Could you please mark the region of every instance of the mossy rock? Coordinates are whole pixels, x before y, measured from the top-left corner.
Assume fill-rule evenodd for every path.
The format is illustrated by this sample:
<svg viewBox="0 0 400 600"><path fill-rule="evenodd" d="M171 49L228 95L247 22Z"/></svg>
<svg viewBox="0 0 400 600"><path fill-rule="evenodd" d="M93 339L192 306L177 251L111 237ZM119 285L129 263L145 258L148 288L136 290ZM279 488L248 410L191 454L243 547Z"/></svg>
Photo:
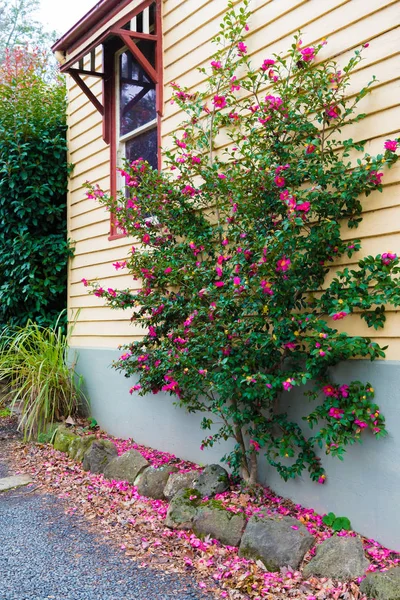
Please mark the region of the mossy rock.
<svg viewBox="0 0 400 600"><path fill-rule="evenodd" d="M400 600L400 567L395 567L383 572L368 573L366 577L362 582L360 588L361 592L367 595L368 598L373 598L376 600Z"/></svg>
<svg viewBox="0 0 400 600"><path fill-rule="evenodd" d="M54 442L54 448L59 451L67 453L71 444L77 437L72 431L64 426L59 426L56 432Z"/></svg>
<svg viewBox="0 0 400 600"><path fill-rule="evenodd" d="M169 506L165 521L166 526L175 529L191 529L195 517L201 500L201 495L196 489L180 489L172 499Z"/></svg>
<svg viewBox="0 0 400 600"><path fill-rule="evenodd" d="M94 473L100 473L104 474L107 466L112 460L118 456L117 448L113 442L103 439L97 439L92 442L89 449L85 452L82 465L84 470Z"/></svg>
<svg viewBox="0 0 400 600"><path fill-rule="evenodd" d="M68 450L68 453L70 457L78 462L82 462L87 449L88 451L92 444L96 439L96 435L87 435L89 436L76 437L71 443Z"/></svg>
<svg viewBox="0 0 400 600"><path fill-rule="evenodd" d="M210 536L229 546L239 546L246 523L246 519L243 513L236 513L226 510L222 503L212 500L202 504L198 509L193 521L193 530L198 537Z"/></svg>

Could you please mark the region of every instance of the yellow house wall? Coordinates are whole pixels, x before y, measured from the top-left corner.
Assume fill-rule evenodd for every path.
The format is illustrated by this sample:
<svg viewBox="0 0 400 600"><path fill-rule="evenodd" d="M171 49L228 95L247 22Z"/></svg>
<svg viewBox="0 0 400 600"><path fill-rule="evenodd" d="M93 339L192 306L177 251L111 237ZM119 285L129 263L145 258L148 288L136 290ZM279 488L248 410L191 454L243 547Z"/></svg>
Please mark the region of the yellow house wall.
<svg viewBox="0 0 400 600"><path fill-rule="evenodd" d="M301 29L303 42L310 45L326 37L328 42L323 51L323 58L334 57L341 64L347 60L354 49L367 42L371 44L364 54L365 58L352 76L350 95L375 75L379 81L370 95L363 99L360 109L368 115L366 119L346 129L345 135L356 140L371 139L365 149L372 154L382 151L384 140L400 135L400 26L400 0L265 0L253 0L247 45L254 65L262 64L263 59L288 48L296 32ZM69 235L76 245L75 257L70 261L68 296L70 317L80 310L71 341L72 346L113 348L140 337L142 331L129 323L129 313L107 309L102 300L89 295L80 280L98 278L104 287L123 288L136 286L129 277L113 268L112 262L124 260L132 241L125 238L109 242L109 214L94 201L86 198L83 185L86 180L97 182L105 189L109 189L109 149L102 140L101 116L69 77L69 161L75 164L69 187ZM206 66L213 50L211 39L216 32L226 7L226 0L163 0L164 67L165 103L162 124L162 140L165 147L181 121L178 107L170 102L170 82L175 81L194 90L202 85L204 76L197 72L197 66ZM363 201L364 219L356 234L363 242L362 255L390 251L400 254L400 168L398 164L384 175L384 194L375 192ZM389 344L387 358L400 360L400 313L389 308L386 327L374 339L384 345ZM349 334L373 334L356 316L349 316L344 325ZM100 98L101 82L87 77L86 82ZM344 237L350 239L355 233L344 229ZM140 3L133 1L122 15Z"/></svg>

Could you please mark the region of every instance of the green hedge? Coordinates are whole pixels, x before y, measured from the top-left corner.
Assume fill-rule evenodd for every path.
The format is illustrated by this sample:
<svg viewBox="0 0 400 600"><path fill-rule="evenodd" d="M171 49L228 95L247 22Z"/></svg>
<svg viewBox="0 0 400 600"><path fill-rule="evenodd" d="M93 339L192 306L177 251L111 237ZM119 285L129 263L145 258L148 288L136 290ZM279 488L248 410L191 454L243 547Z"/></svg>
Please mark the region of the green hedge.
<svg viewBox="0 0 400 600"><path fill-rule="evenodd" d="M46 326L54 324L60 312L66 305L66 291L67 261L72 252L66 233L66 198L68 171L66 156L66 92L64 82L60 79L50 82L46 81L46 61L43 55L33 54L19 48L10 53L0 68L0 325L23 325L30 319Z"/></svg>

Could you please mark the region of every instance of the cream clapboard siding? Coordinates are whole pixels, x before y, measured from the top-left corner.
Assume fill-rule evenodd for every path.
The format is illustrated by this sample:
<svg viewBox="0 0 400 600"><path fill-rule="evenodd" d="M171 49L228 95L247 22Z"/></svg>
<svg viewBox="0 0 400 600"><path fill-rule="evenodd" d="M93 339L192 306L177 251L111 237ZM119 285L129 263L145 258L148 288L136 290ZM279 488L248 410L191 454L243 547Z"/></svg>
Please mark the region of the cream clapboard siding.
<svg viewBox="0 0 400 600"><path fill-rule="evenodd" d="M386 139L399 135L400 119L400 0L270 0L252 0L252 13L247 43L252 62L255 66L274 53L287 51L297 30L301 30L303 42L308 46L326 37L329 42L321 54L322 59L335 58L342 65L348 60L354 49L367 42L371 45L364 53L365 58L351 78L350 96L375 74L379 81L370 95L362 100L361 109L368 117L358 124L347 127L343 135L359 140L370 138L366 150L372 154L380 152ZM113 268L112 263L125 258L132 240L108 240L109 215L92 200L86 200L82 184L89 179L109 189L109 151L102 140L101 118L76 85L69 88L70 160L76 165L70 186L69 203L69 229L71 238L76 241L76 254L70 265L69 302L70 311L80 309L79 321L75 327L72 344L76 346L113 348L141 336L140 328L130 325L128 313L108 309L102 300L88 295L81 278L98 278L104 287L122 288L135 286L128 276ZM197 71L197 67L207 65L213 49L211 40L217 31L226 7L225 0L163 0L164 67L165 103L162 124L163 146L168 145L182 118L177 105L170 103L170 83L176 81L194 91L204 83L204 76ZM363 255L388 251L400 253L400 164L393 168L384 175L384 193L375 192L363 200L364 220L355 234L363 241ZM389 308L387 325L374 339L384 345L389 344L387 358L400 359L400 313ZM356 315L346 318L345 329L351 334L373 334ZM87 79L94 92L100 94L102 84ZM355 233L344 228L344 238L351 239ZM133 0L129 10L139 3ZM224 147L225 141L221 137L220 146ZM338 266L353 263L342 261Z"/></svg>

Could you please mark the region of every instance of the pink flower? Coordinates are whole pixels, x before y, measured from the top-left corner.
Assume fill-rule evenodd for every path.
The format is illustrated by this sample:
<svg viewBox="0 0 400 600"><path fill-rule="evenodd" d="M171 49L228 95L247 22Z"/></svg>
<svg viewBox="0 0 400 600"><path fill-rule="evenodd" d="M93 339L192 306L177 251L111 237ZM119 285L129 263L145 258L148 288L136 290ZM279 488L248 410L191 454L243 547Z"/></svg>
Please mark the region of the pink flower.
<svg viewBox="0 0 400 600"><path fill-rule="evenodd" d="M318 483L320 484L324 484L326 480L326 476L324 475L323 475L318 478ZM315 596L311 597L309 598L315 598Z"/></svg>
<svg viewBox="0 0 400 600"><path fill-rule="evenodd" d="M270 282L263 280L260 283L263 293L269 295L273 295L272 285Z"/></svg>
<svg viewBox="0 0 400 600"><path fill-rule="evenodd" d="M99 289L98 287L98 289L94 291L94 295L98 297L102 297L104 295L105 291L104 289L100 287Z"/></svg>
<svg viewBox="0 0 400 600"><path fill-rule="evenodd" d="M110 288L107 289L107 290L110 296L115 297L117 296L116 291L114 289Z"/></svg>
<svg viewBox="0 0 400 600"><path fill-rule="evenodd" d="M170 267L168 267L164 270L164 274L168 274L172 272L172 268Z"/></svg>
<svg viewBox="0 0 400 600"><path fill-rule="evenodd" d="M262 64L261 68L263 71L267 71L269 68L275 64L275 60L271 59L265 59Z"/></svg>
<svg viewBox="0 0 400 600"><path fill-rule="evenodd" d="M294 382L295 381L291 378L290 378L285 381L284 380L283 384L282 384L285 391L289 391L292 389Z"/></svg>
<svg viewBox="0 0 400 600"><path fill-rule="evenodd" d="M283 103L282 99L279 97L275 97L271 95L267 95L265 98L265 102L269 104L270 109L276 110L280 108Z"/></svg>
<svg viewBox="0 0 400 600"><path fill-rule="evenodd" d="M146 234L143 235L142 240L143 244L148 244L150 241L150 235L146 233Z"/></svg>
<svg viewBox="0 0 400 600"><path fill-rule="evenodd" d="M297 342L289 342L285 344L284 343L284 347L287 349L292 350L296 349L297 344L295 343Z"/></svg>
<svg viewBox="0 0 400 600"><path fill-rule="evenodd" d="M381 258L384 265L388 265L393 261L397 260L397 255L393 253L389 252L387 253L383 253Z"/></svg>
<svg viewBox="0 0 400 600"><path fill-rule="evenodd" d="M139 384L137 384L130 388L129 393L132 394L133 394L134 391L137 391L141 389L141 385Z"/></svg>
<svg viewBox="0 0 400 600"><path fill-rule="evenodd" d="M369 174L369 180L375 185L381 185L381 181L384 174L382 173L384 172L371 171Z"/></svg>
<svg viewBox="0 0 400 600"><path fill-rule="evenodd" d="M223 287L224 286L224 282L222 281L218 281L214 283L215 286L219 288Z"/></svg>
<svg viewBox="0 0 400 600"><path fill-rule="evenodd" d="M289 259L284 256L282 259L278 260L276 268L276 271L280 272L278 271L284 272L288 270L291 264L291 263L290 259Z"/></svg>
<svg viewBox="0 0 400 600"><path fill-rule="evenodd" d="M295 206L296 210L304 212L309 212L310 208L310 202L304 202Z"/></svg>
<svg viewBox="0 0 400 600"><path fill-rule="evenodd" d="M242 55L247 53L247 47L243 42L239 42L237 45L237 47L239 51L240 54Z"/></svg>
<svg viewBox="0 0 400 600"><path fill-rule="evenodd" d="M337 389L333 386L331 385L327 385L322 388L323 393L328 397L337 397L338 395Z"/></svg>
<svg viewBox="0 0 400 600"><path fill-rule="evenodd" d="M349 395L349 386L345 384L339 387L339 391L341 395L343 398L347 398Z"/></svg>
<svg viewBox="0 0 400 600"><path fill-rule="evenodd" d="M218 173L218 178L222 179L226 179L226 175L221 173Z"/></svg>
<svg viewBox="0 0 400 600"><path fill-rule="evenodd" d="M226 107L227 103L225 96L223 96L215 95L213 99L213 103L215 107L215 108L219 108L221 109L225 107Z"/></svg>
<svg viewBox="0 0 400 600"><path fill-rule="evenodd" d="M306 62L311 62L315 57L315 48L313 47L305 47L307 48L302 48L301 47L300 52L302 56L302 60Z"/></svg>
<svg viewBox="0 0 400 600"><path fill-rule="evenodd" d="M191 159L193 164L200 164L201 162L201 158L197 156L192 156L192 158Z"/></svg>
<svg viewBox="0 0 400 600"><path fill-rule="evenodd" d="M207 370L205 369L199 369L198 372L200 375L206 376L207 374Z"/></svg>
<svg viewBox="0 0 400 600"><path fill-rule="evenodd" d="M179 140L176 140L176 145L181 148L185 149L187 147L186 143Z"/></svg>
<svg viewBox="0 0 400 600"><path fill-rule="evenodd" d="M217 70L222 69L222 65L221 61L212 61L211 64L212 67Z"/></svg>
<svg viewBox="0 0 400 600"><path fill-rule="evenodd" d="M316 149L316 146L312 144L308 144L305 151L307 155L310 154L314 153Z"/></svg>
<svg viewBox="0 0 400 600"><path fill-rule="evenodd" d="M359 428L363 429L368 427L368 424L358 419L355 419L354 422Z"/></svg>
<svg viewBox="0 0 400 600"><path fill-rule="evenodd" d="M251 439L249 443L254 449L254 450L258 452L259 451L261 447L259 443L256 441Z"/></svg>
<svg viewBox="0 0 400 600"><path fill-rule="evenodd" d="M385 149L389 150L390 152L394 152L397 150L398 144L396 140L387 140L384 145Z"/></svg>
<svg viewBox="0 0 400 600"><path fill-rule="evenodd" d="M276 177L275 175L274 181L278 188L279 187L284 187L285 183L285 180L283 176L277 175Z"/></svg>
<svg viewBox="0 0 400 600"><path fill-rule="evenodd" d="M88 280L84 278L82 278L81 281L86 288L88 285Z"/></svg>
<svg viewBox="0 0 400 600"><path fill-rule="evenodd" d="M332 319L336 321L336 320L340 320L346 317L348 313L344 312L345 311L341 311L332 315Z"/></svg>
<svg viewBox="0 0 400 600"><path fill-rule="evenodd" d="M222 245L225 246L229 244L229 241L226 237L223 241L222 239Z"/></svg>
<svg viewBox="0 0 400 600"><path fill-rule="evenodd" d="M240 277L234 277L233 280L233 282L235 286L239 286L241 285L241 281Z"/></svg>
<svg viewBox="0 0 400 600"><path fill-rule="evenodd" d="M329 118L334 119L339 117L340 115L340 110L338 106L330 106L326 112L326 116Z"/></svg>
<svg viewBox="0 0 400 600"><path fill-rule="evenodd" d="M329 416L337 419L341 419L342 418L344 413L344 409L340 409L335 407L333 407L329 409L328 414Z"/></svg>

